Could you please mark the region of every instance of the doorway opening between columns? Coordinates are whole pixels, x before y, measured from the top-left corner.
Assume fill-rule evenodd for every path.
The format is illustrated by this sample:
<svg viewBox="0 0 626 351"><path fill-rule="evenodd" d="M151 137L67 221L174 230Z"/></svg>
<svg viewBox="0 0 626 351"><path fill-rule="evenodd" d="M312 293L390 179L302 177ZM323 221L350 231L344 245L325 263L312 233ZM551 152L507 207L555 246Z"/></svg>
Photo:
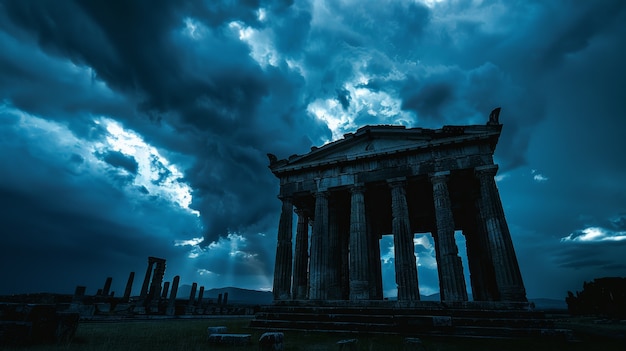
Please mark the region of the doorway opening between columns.
<svg viewBox="0 0 626 351"><path fill-rule="evenodd" d="M424 301L440 301L439 271L436 258L436 254L434 240L430 233L414 233L414 250L418 272L421 299ZM383 296L385 300L397 300L397 285L395 279L395 266L394 262L395 256L393 238L393 234L383 234L380 240L380 249ZM467 253L465 237L461 231L455 231L455 239L462 262L465 282L467 287L471 287L468 265ZM471 296L471 290L468 289L469 300L473 300Z"/></svg>

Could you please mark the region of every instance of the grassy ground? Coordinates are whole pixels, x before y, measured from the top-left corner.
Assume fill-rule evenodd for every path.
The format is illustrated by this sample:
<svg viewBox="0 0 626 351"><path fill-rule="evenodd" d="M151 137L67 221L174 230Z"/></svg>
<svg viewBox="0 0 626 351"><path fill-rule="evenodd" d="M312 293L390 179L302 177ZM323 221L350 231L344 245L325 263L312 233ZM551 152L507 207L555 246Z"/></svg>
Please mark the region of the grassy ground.
<svg viewBox="0 0 626 351"><path fill-rule="evenodd" d="M0 349L9 351L65 350L95 351L140 350L153 351L164 350L258 350L256 342L263 331L247 329L249 319L205 319L203 320L166 320L135 322L99 323L80 323L75 339L68 345L44 345L16 348ZM421 337L426 351L495 350L525 351L554 350L586 350L622 351L626 350L626 340L615 336L626 333L626 324L598 324L590 319L564 319L559 322L559 326L575 330L578 342L570 342L542 339L503 340L497 339L470 339ZM286 331L285 336L285 351L338 350L337 340L358 338L358 351L372 350L403 351L403 336L371 334L327 333ZM247 333L252 335L252 343L247 346L222 346L208 345L206 337L206 327L219 325L228 327L229 332L238 333Z"/></svg>

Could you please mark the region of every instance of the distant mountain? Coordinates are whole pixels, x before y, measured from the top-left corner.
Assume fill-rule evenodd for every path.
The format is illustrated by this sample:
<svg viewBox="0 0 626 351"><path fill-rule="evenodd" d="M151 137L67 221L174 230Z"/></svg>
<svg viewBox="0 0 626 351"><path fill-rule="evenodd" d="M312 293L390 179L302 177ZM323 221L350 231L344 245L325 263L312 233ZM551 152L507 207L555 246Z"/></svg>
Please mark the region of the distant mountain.
<svg viewBox="0 0 626 351"><path fill-rule="evenodd" d="M529 298L529 301L535 303L535 310L567 310L568 306L564 298L559 300L555 299L545 298Z"/></svg>
<svg viewBox="0 0 626 351"><path fill-rule="evenodd" d="M440 294L438 293L434 293L436 294L428 295L421 295L420 293L420 297L421 301L440 301Z"/></svg>
<svg viewBox="0 0 626 351"><path fill-rule="evenodd" d="M273 300L273 296L272 292L244 289L233 287L225 287L223 288L216 288L205 290L203 296L203 300L213 300L214 304L217 300L220 293L221 294L228 293L228 303L259 305L271 304ZM191 293L191 285L183 285L178 288L177 298L182 299L188 299ZM199 292L199 287L196 291L196 299Z"/></svg>
<svg viewBox="0 0 626 351"><path fill-rule="evenodd" d="M263 291L244 289L233 287L226 287L224 288L216 288L205 291L204 297L217 301L218 295L221 294L228 293L228 303L234 303L247 304L262 305L271 304L273 300L273 294L269 291Z"/></svg>

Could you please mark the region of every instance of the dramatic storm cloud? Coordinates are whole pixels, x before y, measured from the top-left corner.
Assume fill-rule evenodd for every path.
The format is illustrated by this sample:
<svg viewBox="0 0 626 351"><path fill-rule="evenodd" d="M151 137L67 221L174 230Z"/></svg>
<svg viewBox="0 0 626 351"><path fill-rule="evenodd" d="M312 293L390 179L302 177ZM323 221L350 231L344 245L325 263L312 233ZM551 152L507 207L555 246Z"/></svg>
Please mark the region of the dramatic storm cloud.
<svg viewBox="0 0 626 351"><path fill-rule="evenodd" d="M498 184L529 296L563 298L568 290L580 289L584 280L626 274L626 165L623 152L626 148L626 95L626 5L621 1L456 1L434 0L380 1L79 1L3 1L0 6L0 294L43 291L71 292L75 285L87 285L91 294L111 275L114 289L120 293L130 270L142 275L149 255L167 258L166 281L179 274L184 285L195 281L208 288L229 285L259 289L271 289L279 210L278 181L267 168L267 152L283 157L308 151L367 124L401 124L412 127L439 128L445 124L484 124L491 109L502 106L503 131L495 156L500 167ZM419 234L415 239L422 294L438 292L432 240ZM386 236L381 244L386 294L393 294L393 244Z"/></svg>

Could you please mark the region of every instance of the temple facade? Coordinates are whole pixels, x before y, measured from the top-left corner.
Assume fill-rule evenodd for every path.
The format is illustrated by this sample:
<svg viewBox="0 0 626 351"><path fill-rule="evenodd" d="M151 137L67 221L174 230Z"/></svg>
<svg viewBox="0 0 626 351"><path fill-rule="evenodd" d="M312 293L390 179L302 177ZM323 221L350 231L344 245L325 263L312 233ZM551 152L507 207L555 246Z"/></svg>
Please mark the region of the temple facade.
<svg viewBox="0 0 626 351"><path fill-rule="evenodd" d="M341 139L318 148L314 146L309 153L280 160L268 153L271 171L280 181L279 199L283 202L279 221L273 291L275 300L383 300L379 239L384 235L393 234L395 273L399 301L416 301L420 299L418 273L413 239L416 233L430 233L435 245L441 301L467 301L468 297L463 268L455 239L455 231L460 231L465 236L473 301L526 301L525 290L494 176L499 168L493 162L493 154L502 129L497 109L492 112L486 125L446 126L440 129L408 128L401 126L365 126ZM293 239L294 210L296 214L295 235Z"/></svg>

